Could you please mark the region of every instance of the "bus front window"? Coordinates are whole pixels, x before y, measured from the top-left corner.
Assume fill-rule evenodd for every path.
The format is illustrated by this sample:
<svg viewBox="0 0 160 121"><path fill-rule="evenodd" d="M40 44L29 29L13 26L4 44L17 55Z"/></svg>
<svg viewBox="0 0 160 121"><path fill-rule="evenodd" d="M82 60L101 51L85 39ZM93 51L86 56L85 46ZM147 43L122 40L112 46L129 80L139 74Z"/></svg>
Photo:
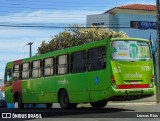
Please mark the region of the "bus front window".
<svg viewBox="0 0 160 121"><path fill-rule="evenodd" d="M113 41L112 44L112 59L117 60L126 60L131 61L142 60L146 60L151 58L151 56L149 55L151 55L148 43L143 41L130 41L127 40L123 41Z"/></svg>

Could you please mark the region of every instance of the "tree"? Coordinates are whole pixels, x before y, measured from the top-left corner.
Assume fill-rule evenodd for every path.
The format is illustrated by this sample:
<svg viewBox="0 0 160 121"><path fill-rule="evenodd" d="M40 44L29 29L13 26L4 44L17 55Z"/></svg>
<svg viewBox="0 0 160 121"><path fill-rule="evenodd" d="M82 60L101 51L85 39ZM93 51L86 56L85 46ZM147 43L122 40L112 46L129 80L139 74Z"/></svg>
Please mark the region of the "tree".
<svg viewBox="0 0 160 121"><path fill-rule="evenodd" d="M61 32L53 37L52 37L51 41L46 42L44 39L41 44L39 48L38 46L38 54L42 54L53 51L66 48L83 44L87 43L104 39L112 35L112 37L120 37L120 38L124 37L128 37L127 34L121 31L119 32L114 31L110 29L104 28L90 27L92 28L84 28L80 26L76 25L75 25L68 29L66 29L62 32Z"/></svg>

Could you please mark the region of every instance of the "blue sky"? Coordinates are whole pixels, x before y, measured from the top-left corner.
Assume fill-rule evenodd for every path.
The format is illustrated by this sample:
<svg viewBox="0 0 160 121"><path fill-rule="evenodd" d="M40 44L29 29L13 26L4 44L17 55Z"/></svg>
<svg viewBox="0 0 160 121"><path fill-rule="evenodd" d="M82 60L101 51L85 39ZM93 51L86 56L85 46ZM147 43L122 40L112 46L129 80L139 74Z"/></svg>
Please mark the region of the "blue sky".
<svg viewBox="0 0 160 121"><path fill-rule="evenodd" d="M28 57L29 53L29 47L25 45L29 42L34 42L33 47L33 53L35 54L37 50L38 47L43 40L49 41L53 35L57 34L58 33L64 29L46 28L37 28L7 27L2 25L37 25L60 26L66 26L70 24L86 24L86 15L95 14L99 14L114 7L123 5L136 3L151 4L155 4L156 0L120 0L111 0L113 1L105 0L83 0L79 1L71 0L0 0L0 78L3 78L4 72L5 64L9 61L15 60L23 58Z"/></svg>

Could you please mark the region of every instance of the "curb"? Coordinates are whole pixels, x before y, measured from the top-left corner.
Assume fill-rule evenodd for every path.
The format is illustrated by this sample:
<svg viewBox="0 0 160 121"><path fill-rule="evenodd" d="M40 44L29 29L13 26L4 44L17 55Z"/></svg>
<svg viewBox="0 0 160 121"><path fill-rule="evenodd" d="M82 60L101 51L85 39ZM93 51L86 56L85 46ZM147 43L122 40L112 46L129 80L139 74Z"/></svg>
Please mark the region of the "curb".
<svg viewBox="0 0 160 121"><path fill-rule="evenodd" d="M110 102L106 105L110 106L108 105L131 105L129 106L134 105L134 106L137 105L157 105L157 103L155 102Z"/></svg>

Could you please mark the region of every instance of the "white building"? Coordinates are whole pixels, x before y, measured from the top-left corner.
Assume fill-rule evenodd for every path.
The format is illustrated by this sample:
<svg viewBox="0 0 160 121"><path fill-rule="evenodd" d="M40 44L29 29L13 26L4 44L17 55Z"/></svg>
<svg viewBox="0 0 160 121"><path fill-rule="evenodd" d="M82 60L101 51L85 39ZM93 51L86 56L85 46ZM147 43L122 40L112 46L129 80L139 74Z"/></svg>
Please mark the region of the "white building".
<svg viewBox="0 0 160 121"><path fill-rule="evenodd" d="M123 31L129 35L129 37L135 37L149 39L151 33L153 41L155 42L157 34L156 31L156 6L154 5L135 4L129 4L131 5L119 6L121 7L116 7L105 12L101 14L89 15L87 17L87 26L95 25L98 26L105 26L114 30L119 31Z"/></svg>

